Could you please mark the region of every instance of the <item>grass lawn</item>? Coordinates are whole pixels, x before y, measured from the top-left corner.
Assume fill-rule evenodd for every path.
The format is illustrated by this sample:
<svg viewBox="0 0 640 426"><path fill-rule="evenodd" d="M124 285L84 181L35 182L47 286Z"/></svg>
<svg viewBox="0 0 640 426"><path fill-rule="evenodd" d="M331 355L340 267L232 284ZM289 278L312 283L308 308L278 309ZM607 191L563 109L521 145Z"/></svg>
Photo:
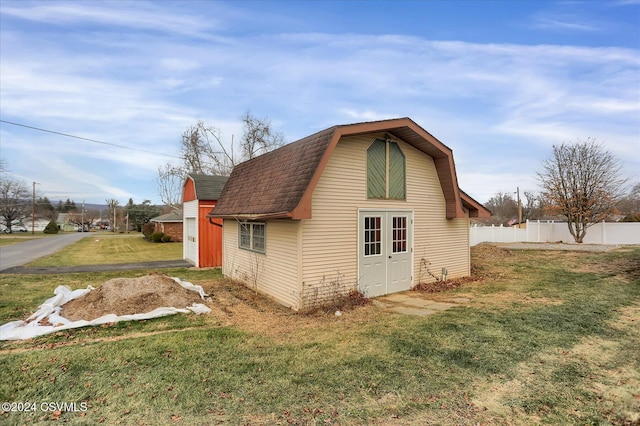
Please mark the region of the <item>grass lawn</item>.
<svg viewBox="0 0 640 426"><path fill-rule="evenodd" d="M71 266L101 264L113 264L183 259L182 243L173 242L165 243L152 243L144 239L141 233L130 234L125 236L120 234L98 233L92 233L63 250L48 256L38 259L26 266Z"/></svg>
<svg viewBox="0 0 640 426"><path fill-rule="evenodd" d="M523 251L474 249L474 270L481 279L445 293L428 295L438 301L457 296L473 299L470 303L425 318L395 314L370 305L347 309L340 318L330 313L296 314L221 278L218 271L172 270L167 273L202 285L213 297L207 303L213 311L205 316L181 315L140 322L72 330L27 341L0 343L0 400L30 402L85 402L87 411L5 413L0 415L8 425L59 420L81 424L349 424L417 425L428 424L635 424L640 415L640 246L606 253ZM116 275L103 273L36 276L0 275L0 321L22 318L63 283L75 288L96 285ZM145 272L134 271L116 276L139 276Z"/></svg>
<svg viewBox="0 0 640 426"><path fill-rule="evenodd" d="M45 234L41 232L37 232L32 235L30 231L27 233L20 233L10 234L0 233L0 247L19 243L34 239L45 238L52 234Z"/></svg>

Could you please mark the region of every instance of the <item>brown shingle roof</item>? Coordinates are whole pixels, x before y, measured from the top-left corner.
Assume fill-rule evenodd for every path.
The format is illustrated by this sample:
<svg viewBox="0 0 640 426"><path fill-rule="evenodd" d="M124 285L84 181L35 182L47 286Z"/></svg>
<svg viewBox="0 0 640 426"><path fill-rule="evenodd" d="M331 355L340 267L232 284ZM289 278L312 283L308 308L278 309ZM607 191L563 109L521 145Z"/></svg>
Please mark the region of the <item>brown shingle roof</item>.
<svg viewBox="0 0 640 426"><path fill-rule="evenodd" d="M463 205L457 184L457 179L451 150L419 126L409 118L396 119L337 126L332 127L240 164L235 167L221 193L216 206L207 216L212 217L261 218L282 218L305 219L311 217L311 194L333 150L341 137L374 132L385 132L410 144L433 158L446 201L446 218L464 217ZM466 196L465 207L476 207Z"/></svg>
<svg viewBox="0 0 640 426"><path fill-rule="evenodd" d="M321 160L333 135L336 126L310 136L240 164L234 168L223 190L213 213L216 216L246 216L285 213L295 210Z"/></svg>

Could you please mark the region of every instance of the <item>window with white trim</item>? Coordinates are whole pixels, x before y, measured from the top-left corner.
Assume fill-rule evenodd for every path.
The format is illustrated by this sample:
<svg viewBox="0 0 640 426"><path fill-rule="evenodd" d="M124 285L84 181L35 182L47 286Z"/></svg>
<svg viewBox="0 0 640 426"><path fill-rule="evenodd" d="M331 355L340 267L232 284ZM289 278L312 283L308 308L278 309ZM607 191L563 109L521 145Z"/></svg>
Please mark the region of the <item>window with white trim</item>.
<svg viewBox="0 0 640 426"><path fill-rule="evenodd" d="M259 222L240 222L239 227L239 247L243 249L254 251L261 253L265 253L266 249L266 224Z"/></svg>

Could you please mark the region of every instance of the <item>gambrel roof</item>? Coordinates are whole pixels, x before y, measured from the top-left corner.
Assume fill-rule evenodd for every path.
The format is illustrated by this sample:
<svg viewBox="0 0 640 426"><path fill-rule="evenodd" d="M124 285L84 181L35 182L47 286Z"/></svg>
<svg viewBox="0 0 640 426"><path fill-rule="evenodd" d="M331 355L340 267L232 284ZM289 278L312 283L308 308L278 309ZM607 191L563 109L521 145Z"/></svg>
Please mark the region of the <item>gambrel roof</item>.
<svg viewBox="0 0 640 426"><path fill-rule="evenodd" d="M311 201L312 193L336 145L342 137L370 133L385 132L391 136L403 141L433 158L446 203L446 218L465 218L465 208L469 211L470 217L487 217L491 214L479 203L459 190L452 151L409 118L400 118L387 120L334 126L237 165L231 174L221 193L215 208L209 213L209 217L260 219L278 218L307 219L311 218Z"/></svg>
<svg viewBox="0 0 640 426"><path fill-rule="evenodd" d="M228 176L220 176L197 174L192 173L192 174L187 175L187 180L192 180L194 187L194 199L203 200L217 200L220 196L224 186L228 179Z"/></svg>

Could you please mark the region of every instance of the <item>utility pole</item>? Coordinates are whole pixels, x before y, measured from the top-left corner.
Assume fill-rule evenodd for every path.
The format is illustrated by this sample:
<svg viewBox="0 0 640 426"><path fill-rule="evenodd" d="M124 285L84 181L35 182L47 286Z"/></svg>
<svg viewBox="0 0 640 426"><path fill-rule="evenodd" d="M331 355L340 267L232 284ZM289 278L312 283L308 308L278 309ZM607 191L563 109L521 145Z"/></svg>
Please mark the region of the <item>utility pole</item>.
<svg viewBox="0 0 640 426"><path fill-rule="evenodd" d="M82 205L81 219L81 223L82 229L81 227L81 232L84 232L84 217L85 205L85 201L84 199Z"/></svg>
<svg viewBox="0 0 640 426"><path fill-rule="evenodd" d="M35 219L35 185L38 184L37 182L33 181L32 203L32 235L34 235Z"/></svg>

